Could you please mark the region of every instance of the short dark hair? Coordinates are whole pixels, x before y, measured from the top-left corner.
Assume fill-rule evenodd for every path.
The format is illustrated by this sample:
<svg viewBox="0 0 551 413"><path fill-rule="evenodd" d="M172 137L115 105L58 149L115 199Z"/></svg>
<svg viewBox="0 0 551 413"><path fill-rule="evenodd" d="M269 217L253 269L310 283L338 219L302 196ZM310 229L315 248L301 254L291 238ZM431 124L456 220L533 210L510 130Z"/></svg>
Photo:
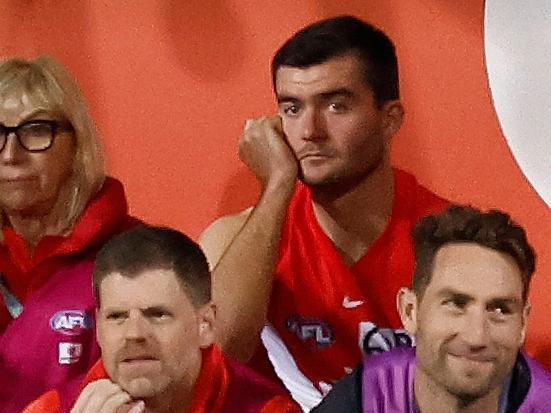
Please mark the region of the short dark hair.
<svg viewBox="0 0 551 413"><path fill-rule="evenodd" d="M106 243L96 256L95 267L93 274L93 285L97 306L100 307L100 286L105 277L115 272L129 278L135 278L145 271L153 269L161 269L172 270L192 304L197 308L209 302L211 298L211 277L206 257L198 245L183 233L173 229L162 227L157 227L141 224L125 232L115 236Z"/></svg>
<svg viewBox="0 0 551 413"><path fill-rule="evenodd" d="M417 296L421 298L431 280L434 258L440 248L449 243L475 243L509 255L515 260L521 272L523 288L523 299L526 300L530 281L535 269L535 252L528 242L524 229L510 219L509 215L496 209L486 212L467 206L453 205L441 213L423 218L415 227L412 232L415 251L415 267L412 286Z"/></svg>
<svg viewBox="0 0 551 413"><path fill-rule="evenodd" d="M286 41L276 53L272 61L271 67L273 84L275 90L277 70L282 66L304 68L323 63L332 58L353 54L357 55L364 67L365 76L367 83L373 91L376 101L380 105L386 101L399 98L399 89L398 66L394 44L387 35L370 24L352 16L339 16L320 21L303 28Z"/></svg>

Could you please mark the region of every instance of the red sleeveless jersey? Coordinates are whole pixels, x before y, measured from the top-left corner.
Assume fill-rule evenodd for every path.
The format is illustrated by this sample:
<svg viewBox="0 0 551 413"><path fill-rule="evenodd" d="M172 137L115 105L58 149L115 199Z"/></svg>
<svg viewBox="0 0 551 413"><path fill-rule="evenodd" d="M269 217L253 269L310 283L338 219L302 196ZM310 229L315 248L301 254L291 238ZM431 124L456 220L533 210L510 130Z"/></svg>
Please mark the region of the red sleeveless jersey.
<svg viewBox="0 0 551 413"><path fill-rule="evenodd" d="M414 264L414 257L411 230L420 218L443 210L449 203L418 184L413 176L401 170L394 170L395 182L395 196L391 217L384 232L372 245L362 258L351 267L345 265L332 242L319 226L313 210L311 189L300 183L290 204L282 233L268 317L270 323L287 347L301 372L317 387L323 391L326 383L331 384L360 362L363 349L388 345L393 343L377 343L377 337L366 337L376 331L375 326L385 328L400 328L401 324L396 307L396 295L399 287L410 286Z"/></svg>

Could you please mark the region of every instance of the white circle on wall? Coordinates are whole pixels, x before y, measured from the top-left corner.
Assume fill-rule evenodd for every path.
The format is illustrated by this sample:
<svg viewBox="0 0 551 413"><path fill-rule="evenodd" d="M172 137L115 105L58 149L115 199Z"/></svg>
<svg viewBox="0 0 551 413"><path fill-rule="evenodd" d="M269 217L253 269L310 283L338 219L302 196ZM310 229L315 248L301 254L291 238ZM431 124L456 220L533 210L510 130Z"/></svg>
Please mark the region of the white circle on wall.
<svg viewBox="0 0 551 413"><path fill-rule="evenodd" d="M486 62L490 87L496 112L504 135L511 150L522 171L540 196L551 208L551 0L516 1L486 0L484 35Z"/></svg>

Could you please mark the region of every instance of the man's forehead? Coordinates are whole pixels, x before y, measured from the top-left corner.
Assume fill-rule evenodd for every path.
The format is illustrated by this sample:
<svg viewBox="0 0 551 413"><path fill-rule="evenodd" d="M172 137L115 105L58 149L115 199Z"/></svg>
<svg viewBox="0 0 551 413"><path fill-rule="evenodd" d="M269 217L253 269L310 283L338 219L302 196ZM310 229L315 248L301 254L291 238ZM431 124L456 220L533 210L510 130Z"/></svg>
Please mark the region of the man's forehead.
<svg viewBox="0 0 551 413"><path fill-rule="evenodd" d="M109 273L102 281L100 287L100 295L102 306L111 304L126 305L142 305L147 306L152 303L156 303L155 305L180 301L185 298L185 294L179 283L175 274L172 270L160 269L151 269L142 271L137 274L128 275L117 272Z"/></svg>
<svg viewBox="0 0 551 413"><path fill-rule="evenodd" d="M452 290L466 294L473 297L489 297L493 295L512 297L521 297L523 289L521 272L513 258L506 254L475 243L449 243L439 249L435 256L432 268L432 277L427 289L431 289L433 293L445 290Z"/></svg>
<svg viewBox="0 0 551 413"><path fill-rule="evenodd" d="M305 67L282 66L277 69L275 80L276 92L279 95L298 88L344 88L351 84L359 81L363 81L363 72L361 64L358 58L353 55L346 55L333 58L321 63Z"/></svg>

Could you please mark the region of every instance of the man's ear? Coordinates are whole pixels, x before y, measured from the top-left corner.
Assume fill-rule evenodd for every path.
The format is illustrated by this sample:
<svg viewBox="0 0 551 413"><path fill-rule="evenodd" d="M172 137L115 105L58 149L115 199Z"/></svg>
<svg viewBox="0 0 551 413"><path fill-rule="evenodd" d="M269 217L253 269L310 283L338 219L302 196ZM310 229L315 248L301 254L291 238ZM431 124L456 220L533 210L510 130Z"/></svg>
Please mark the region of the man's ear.
<svg viewBox="0 0 551 413"><path fill-rule="evenodd" d="M403 287L398 291L396 299L398 311L404 328L410 336L415 336L417 329L417 320L418 302L416 294L412 290L408 288Z"/></svg>
<svg viewBox="0 0 551 413"><path fill-rule="evenodd" d="M215 337L214 328L216 316L216 306L211 301L197 310L198 331L199 335L199 343L201 348L205 348L209 346L214 343Z"/></svg>
<svg viewBox="0 0 551 413"><path fill-rule="evenodd" d="M521 331L519 347L523 347L525 340L527 331L528 319L531 309L531 304L528 302L526 302L523 309L522 318L522 327Z"/></svg>
<svg viewBox="0 0 551 413"><path fill-rule="evenodd" d="M404 118L404 109L401 101L397 100L389 100L384 103L382 109L384 111L385 115L383 123L383 129L385 137L389 140L393 136L397 133L401 126L403 122Z"/></svg>
<svg viewBox="0 0 551 413"><path fill-rule="evenodd" d="M95 318L94 322L95 326L96 340L100 348L102 348L102 337L100 325L100 308L96 306L94 316Z"/></svg>

